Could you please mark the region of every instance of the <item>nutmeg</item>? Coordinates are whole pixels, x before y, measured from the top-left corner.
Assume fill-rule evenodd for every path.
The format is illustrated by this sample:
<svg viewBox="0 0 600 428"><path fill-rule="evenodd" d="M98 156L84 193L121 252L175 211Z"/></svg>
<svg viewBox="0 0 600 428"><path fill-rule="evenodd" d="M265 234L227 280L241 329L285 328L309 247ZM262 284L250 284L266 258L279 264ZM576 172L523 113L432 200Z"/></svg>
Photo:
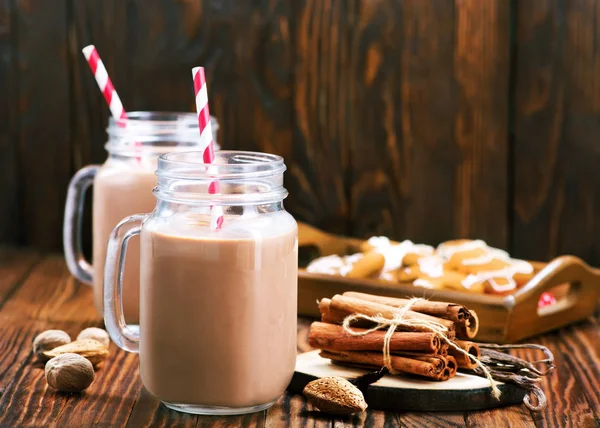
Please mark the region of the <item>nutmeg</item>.
<svg viewBox="0 0 600 428"><path fill-rule="evenodd" d="M43 354L46 351L48 351L60 346L71 342L70 336L65 332L61 330L48 330L43 332L36 336L33 342L33 351L36 356L40 359L44 361L48 360L48 357Z"/></svg>
<svg viewBox="0 0 600 428"><path fill-rule="evenodd" d="M100 328L95 327L91 327L85 329L80 332L76 339L77 340L90 339L98 341L102 344L108 349L110 344L110 339L108 333L104 330Z"/></svg>
<svg viewBox="0 0 600 428"><path fill-rule="evenodd" d="M65 353L57 356L51 359L46 363L45 370L46 379L49 385L53 388L63 392L81 392L90 386L93 381L95 376L92 364L85 358L80 355L72 353Z"/></svg>

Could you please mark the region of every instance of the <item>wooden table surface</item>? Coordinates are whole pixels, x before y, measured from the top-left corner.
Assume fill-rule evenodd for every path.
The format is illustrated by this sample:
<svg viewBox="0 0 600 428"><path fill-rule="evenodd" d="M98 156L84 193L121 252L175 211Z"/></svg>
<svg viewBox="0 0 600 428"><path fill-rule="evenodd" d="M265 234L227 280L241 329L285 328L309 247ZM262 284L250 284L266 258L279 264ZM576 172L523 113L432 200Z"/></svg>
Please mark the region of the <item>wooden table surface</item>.
<svg viewBox="0 0 600 428"><path fill-rule="evenodd" d="M89 389L80 395L58 393L48 387L44 378L43 365L36 362L31 349L32 340L39 332L52 328L64 329L74 338L82 328L103 325L93 306L91 288L76 281L69 275L62 257L5 249L0 251L0 427L40 426L71 427L99 426L132 427L162 426L205 427L265 426L270 427L300 426L321 427L363 426L368 427L391 426L442 427L450 426L541 427L551 426L600 427L600 314L581 323L531 340L548 346L555 353L557 372L541 384L548 397L548 408L537 415L520 405L487 411L444 413L396 413L369 411L347 418L335 418L317 412L300 396L285 394L269 411L238 417L209 417L186 415L166 409L142 387L138 373L138 356L120 350L112 343L110 357L96 375L96 379ZM310 350L305 340L310 320L299 318L298 335L298 351Z"/></svg>

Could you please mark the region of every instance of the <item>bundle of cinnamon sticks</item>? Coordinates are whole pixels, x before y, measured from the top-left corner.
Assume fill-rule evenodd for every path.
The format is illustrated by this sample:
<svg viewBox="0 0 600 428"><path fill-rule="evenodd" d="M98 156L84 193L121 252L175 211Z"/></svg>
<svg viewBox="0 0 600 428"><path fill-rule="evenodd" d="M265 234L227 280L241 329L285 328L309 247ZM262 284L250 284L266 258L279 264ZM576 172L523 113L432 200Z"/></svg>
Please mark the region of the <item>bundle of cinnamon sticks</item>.
<svg viewBox="0 0 600 428"><path fill-rule="evenodd" d="M391 320L396 317L400 309L410 304L410 309L403 312L403 319L430 322L440 326L443 333L433 332L417 323L413 326L408 322L396 327L389 340L390 362L391 368L397 372L415 375L434 380L444 381L454 376L458 368L474 369L477 364L467 356L448 344L446 338L476 358L480 356L479 346L469 340L474 338L478 330L478 319L476 313L461 305L451 303L422 300L415 301L355 292L347 292L342 295L335 295L330 299L324 298L319 303L321 321L312 323L309 334L309 344L313 347L321 350L320 355L337 364L351 365L367 368L378 369L384 366L384 340L387 328L370 332L364 335L355 335L373 327L374 323L367 320L360 320L351 325L351 332L346 330L342 325L346 317L358 314Z"/></svg>

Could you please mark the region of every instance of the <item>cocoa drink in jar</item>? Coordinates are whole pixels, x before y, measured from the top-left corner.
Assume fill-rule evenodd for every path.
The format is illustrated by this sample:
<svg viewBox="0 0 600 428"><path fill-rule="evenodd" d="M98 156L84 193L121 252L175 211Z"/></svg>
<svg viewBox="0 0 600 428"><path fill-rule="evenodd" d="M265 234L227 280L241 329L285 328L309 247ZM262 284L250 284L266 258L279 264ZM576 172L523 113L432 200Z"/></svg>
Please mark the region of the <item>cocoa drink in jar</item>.
<svg viewBox="0 0 600 428"><path fill-rule="evenodd" d="M90 165L80 170L71 181L66 202L63 232L63 241L66 261L71 273L82 282L93 285L95 303L99 313L103 314L103 296L104 264L109 236L114 227L124 218L133 214L150 212L154 208L155 200L152 191L157 182L155 173L158 156L165 153L192 150L199 146L198 118L192 113L144 112L129 112L127 118L116 120L111 118L107 129L108 141L105 147L109 155L103 165ZM123 301L125 316L128 322L137 324L139 320L139 239L133 238L130 247L127 266L123 273ZM92 184L94 189L92 210L93 248L91 265L84 257L81 243L82 229L82 218L85 192ZM212 129L214 134L218 127L213 117Z"/></svg>
<svg viewBox="0 0 600 428"><path fill-rule="evenodd" d="M261 153L219 151L212 165L203 165L201 152L175 153L159 157L158 169L157 204L152 214L131 217L116 228L109 243L107 259L105 318L108 331L115 342L124 349L139 353L142 382L149 392L175 410L203 414L239 414L263 410L273 404L285 390L294 372L296 349L297 282L297 226L294 218L283 209L283 200L287 194L283 186L284 163L281 157ZM139 233L141 237L140 272L140 334L123 328L119 272L123 269L123 243ZM217 207L222 214L222 225L217 228L210 227ZM219 183L218 192L210 194L207 189L214 181Z"/></svg>

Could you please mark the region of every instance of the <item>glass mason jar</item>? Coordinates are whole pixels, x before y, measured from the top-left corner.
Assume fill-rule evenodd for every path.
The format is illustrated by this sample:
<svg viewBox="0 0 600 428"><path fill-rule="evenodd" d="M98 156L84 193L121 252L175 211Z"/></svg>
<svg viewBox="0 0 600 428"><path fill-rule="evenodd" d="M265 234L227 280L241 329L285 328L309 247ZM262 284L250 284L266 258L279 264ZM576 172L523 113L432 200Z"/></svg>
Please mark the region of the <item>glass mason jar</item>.
<svg viewBox="0 0 600 428"><path fill-rule="evenodd" d="M174 153L161 156L158 163L157 205L151 215L134 215L123 220L111 234L107 255L105 275L105 321L107 329L114 342L124 350L140 353L140 371L143 385L168 407L183 412L202 414L241 414L263 410L272 405L285 390L294 372L296 351L297 283L298 254L296 221L283 209L283 199L288 195L283 186L284 163L281 157L263 153L219 151L212 165L204 165L200 152ZM129 239L139 234L141 238L140 279L141 297L139 334L128 329L122 313L123 284L121 280ZM221 229L211 230L211 207L222 206L224 218ZM218 194L208 194L208 186L213 181L219 181Z"/></svg>
<svg viewBox="0 0 600 428"><path fill-rule="evenodd" d="M95 304L99 312L103 315L103 277L106 249L110 233L122 218L137 213L151 211L156 203L151 190L157 185L155 172L158 156L167 152L188 151L198 147L199 135L197 116L193 113L149 112L131 112L126 119L117 120L110 118L107 130L108 141L105 147L109 155L104 164L87 166L76 173L69 185L65 209L63 232L63 244L67 265L71 273L82 283L93 284ZM130 248L127 268L124 272L124 309L128 322L137 324L139 317L139 244L136 240ZM93 265L85 260L82 249L82 218L85 192L94 183L93 208ZM218 128L216 119L211 118L212 130L214 139Z"/></svg>

